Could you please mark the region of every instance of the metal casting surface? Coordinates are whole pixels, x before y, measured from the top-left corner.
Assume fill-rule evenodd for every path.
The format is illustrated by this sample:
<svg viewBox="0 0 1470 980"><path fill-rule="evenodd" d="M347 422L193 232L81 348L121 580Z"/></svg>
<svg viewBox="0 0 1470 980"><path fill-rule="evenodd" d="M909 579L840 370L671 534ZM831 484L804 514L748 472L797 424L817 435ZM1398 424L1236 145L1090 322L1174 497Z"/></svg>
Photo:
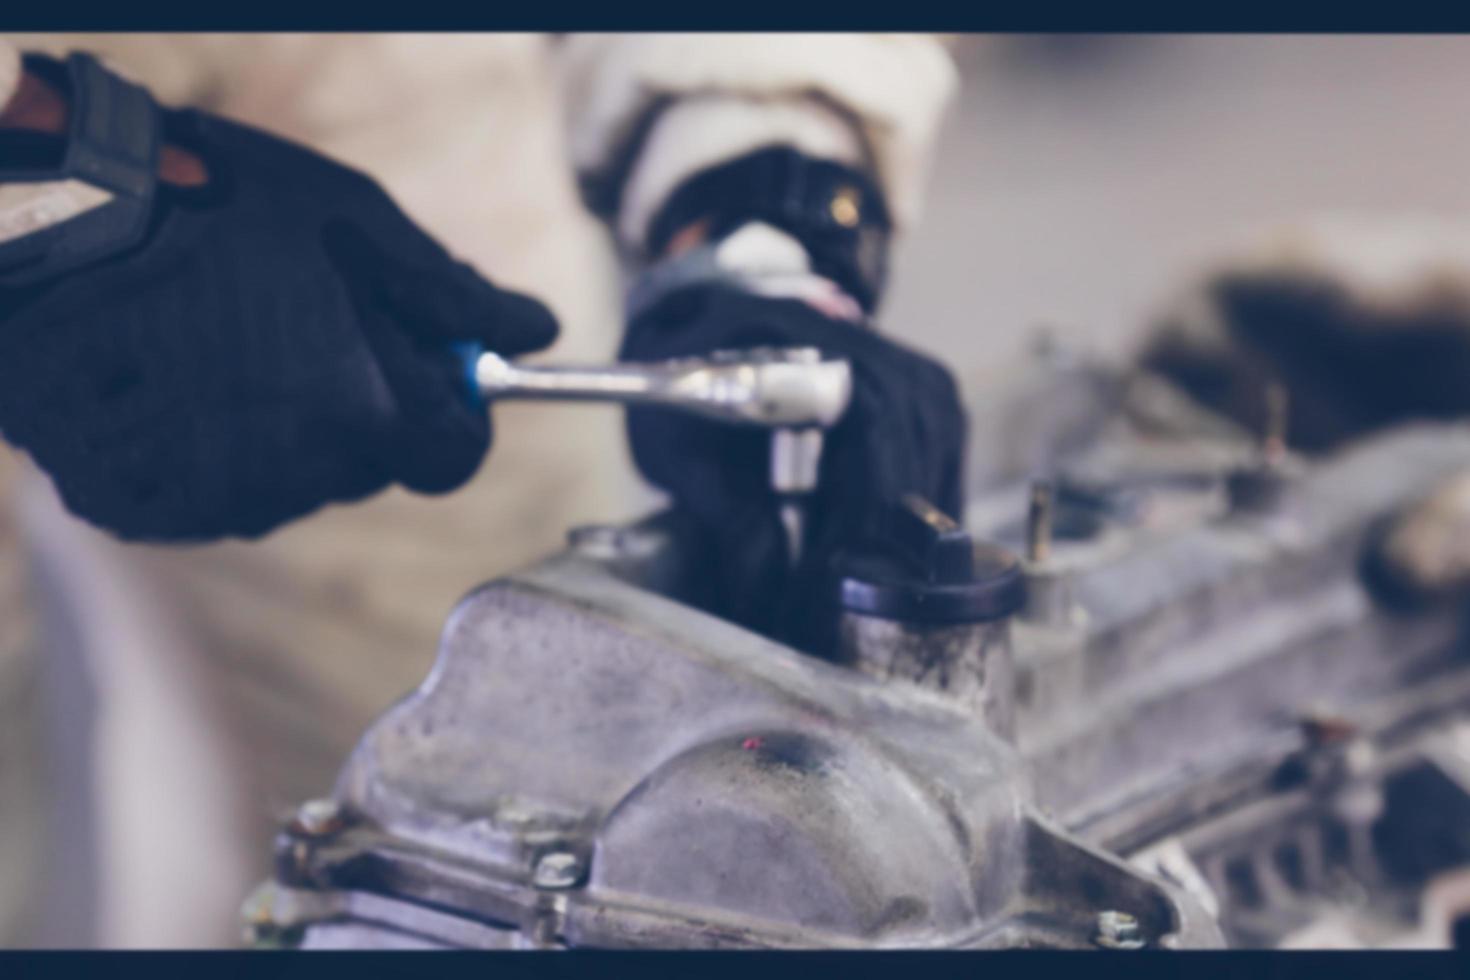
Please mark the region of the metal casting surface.
<svg viewBox="0 0 1470 980"><path fill-rule="evenodd" d="M742 629L697 606L708 559L672 512L629 527L576 529L568 550L471 592L448 620L432 675L365 733L333 792L336 810L315 803L280 835L275 879L253 902L255 940L316 946L641 947L1080 947L1435 943L1470 906L1446 881L1470 861L1470 675L1461 605L1397 608L1377 597L1362 571L1384 522L1470 462L1470 425L1418 425L1385 432L1324 460L1298 461L1208 417L1175 411L1158 381L1097 369L1047 425L995 459L1047 461L1040 491L1031 464L987 473L966 517L971 532L1021 553L1029 600L1014 618L939 627L847 614L840 662L825 662Z"/></svg>

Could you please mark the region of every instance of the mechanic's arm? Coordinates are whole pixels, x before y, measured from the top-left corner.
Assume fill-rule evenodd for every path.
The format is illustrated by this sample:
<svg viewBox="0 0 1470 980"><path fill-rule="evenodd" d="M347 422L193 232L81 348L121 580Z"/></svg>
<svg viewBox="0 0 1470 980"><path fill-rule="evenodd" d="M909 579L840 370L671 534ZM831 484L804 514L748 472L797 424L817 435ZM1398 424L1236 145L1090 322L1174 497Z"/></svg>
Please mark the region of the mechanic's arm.
<svg viewBox="0 0 1470 980"><path fill-rule="evenodd" d="M887 508L905 493L918 492L953 514L960 510L964 419L955 385L943 366L870 330L868 318L880 301L891 238L915 221L936 130L954 85L954 69L944 49L929 36L840 35L608 35L572 37L564 50L573 155L591 203L611 224L634 272L623 357L655 359L763 344L815 346L853 361L856 387L852 409L825 443L820 488L809 517L803 569L789 577L777 505L769 488L767 437L647 410L629 411L630 438L638 468L702 526L719 550L726 614L753 627L802 642L794 611L809 605L833 550L880 530Z"/></svg>
<svg viewBox="0 0 1470 980"><path fill-rule="evenodd" d="M0 432L50 475L70 510L126 538L180 541L263 534L326 503L359 499L395 482L423 492L446 492L470 478L489 448L486 411L474 403L450 343L469 340L510 355L545 347L557 333L551 313L533 299L497 289L423 233L370 178L297 146L200 111L160 108L145 89L126 82L83 55L57 61L0 47L0 422Z"/></svg>

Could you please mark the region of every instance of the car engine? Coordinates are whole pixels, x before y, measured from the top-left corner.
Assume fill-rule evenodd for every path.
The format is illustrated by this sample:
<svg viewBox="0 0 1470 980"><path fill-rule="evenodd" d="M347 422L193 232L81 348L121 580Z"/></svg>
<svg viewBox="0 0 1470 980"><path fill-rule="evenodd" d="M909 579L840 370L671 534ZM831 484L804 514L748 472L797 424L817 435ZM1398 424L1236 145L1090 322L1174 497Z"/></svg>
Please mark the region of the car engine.
<svg viewBox="0 0 1470 980"><path fill-rule="evenodd" d="M1462 605L1400 602L1372 574L1385 527L1445 478L1470 466L1470 425L1412 423L1308 460L1293 453L1279 424L1255 434L1202 410L1157 375L1052 349L974 410L972 500L960 523L911 497L895 515L891 542L847 564L831 610L833 650L819 659L744 629L708 612L708 561L676 510L629 525L574 528L565 551L471 591L448 619L431 675L364 733L329 799L307 801L278 837L274 876L246 902L251 942L311 948L1139 948L1452 946L1470 941L1470 674Z"/></svg>

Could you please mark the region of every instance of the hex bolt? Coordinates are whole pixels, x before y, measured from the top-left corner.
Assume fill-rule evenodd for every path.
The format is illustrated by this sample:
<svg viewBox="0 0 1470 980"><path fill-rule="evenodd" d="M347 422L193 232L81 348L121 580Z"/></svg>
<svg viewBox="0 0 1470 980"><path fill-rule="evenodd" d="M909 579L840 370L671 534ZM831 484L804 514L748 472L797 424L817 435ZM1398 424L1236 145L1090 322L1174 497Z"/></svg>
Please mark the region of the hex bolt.
<svg viewBox="0 0 1470 980"><path fill-rule="evenodd" d="M1096 945L1111 949L1131 950L1144 948L1145 943L1140 925L1136 917L1126 912L1115 910L1105 910L1098 913L1096 923L1097 929L1094 939Z"/></svg>
<svg viewBox="0 0 1470 980"><path fill-rule="evenodd" d="M300 806L292 823L292 829L302 835L316 837L329 835L341 829L345 823L340 806L336 800L323 798L306 801Z"/></svg>
<svg viewBox="0 0 1470 980"><path fill-rule="evenodd" d="M246 942L252 941L256 938L255 933L272 925L274 920L273 910L276 886L273 882L267 882L257 887L242 904L240 915L246 929Z"/></svg>
<svg viewBox="0 0 1470 980"><path fill-rule="evenodd" d="M1053 482L1048 479L1037 479L1030 484L1025 527L1025 550L1026 602L1022 617L1029 622L1061 627L1072 627L1083 613L1073 599L1072 574L1051 558L1056 506L1056 494Z"/></svg>
<svg viewBox="0 0 1470 980"><path fill-rule="evenodd" d="M568 852L550 852L541 856L536 863L533 875L533 885L538 888L552 890L568 889L576 886L581 879L584 869L581 861L576 854Z"/></svg>
<svg viewBox="0 0 1470 980"><path fill-rule="evenodd" d="M572 548L597 559L610 560L620 557L627 548L622 528L608 525L581 525L571 529L568 534L568 541Z"/></svg>
<svg viewBox="0 0 1470 980"><path fill-rule="evenodd" d="M1270 382L1263 393L1265 421L1255 462L1232 472L1226 478L1227 497L1233 510L1262 514L1279 511L1288 493L1291 474L1287 436L1289 409L1289 391L1281 382Z"/></svg>

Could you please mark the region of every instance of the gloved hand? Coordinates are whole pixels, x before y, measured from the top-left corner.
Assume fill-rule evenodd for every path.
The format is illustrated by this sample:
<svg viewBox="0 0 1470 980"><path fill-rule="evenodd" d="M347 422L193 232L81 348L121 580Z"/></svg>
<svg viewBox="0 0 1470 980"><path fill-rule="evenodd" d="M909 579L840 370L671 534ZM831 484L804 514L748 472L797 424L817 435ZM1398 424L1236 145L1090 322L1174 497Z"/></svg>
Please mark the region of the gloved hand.
<svg viewBox="0 0 1470 980"><path fill-rule="evenodd" d="M841 422L826 434L818 489L808 502L806 539L800 568L788 570L786 541L769 479L770 434L657 410L629 408L628 428L635 461L646 478L668 492L704 533L715 553L719 612L744 626L803 645L808 638L802 613L816 601L831 557L840 549L881 533L888 508L906 493L919 493L953 516L961 512L966 419L954 381L945 367L862 326L829 318L801 300L769 298L728 286L698 285L673 292L632 322L620 353L624 360L659 360L755 346L811 346L852 363L854 387L851 405Z"/></svg>
<svg viewBox="0 0 1470 980"><path fill-rule="evenodd" d="M358 500L395 481L420 492L447 492L472 476L489 448L491 432L485 409L470 394L462 363L448 350L451 341L474 341L507 356L548 346L557 333L553 316L535 299L497 289L423 233L368 177L269 135L198 111L169 111L164 115L164 137L201 158L210 178L202 188L160 185L146 238L139 246L48 282L0 293L0 431L48 472L71 511L128 539L171 540L261 535L328 502Z"/></svg>

